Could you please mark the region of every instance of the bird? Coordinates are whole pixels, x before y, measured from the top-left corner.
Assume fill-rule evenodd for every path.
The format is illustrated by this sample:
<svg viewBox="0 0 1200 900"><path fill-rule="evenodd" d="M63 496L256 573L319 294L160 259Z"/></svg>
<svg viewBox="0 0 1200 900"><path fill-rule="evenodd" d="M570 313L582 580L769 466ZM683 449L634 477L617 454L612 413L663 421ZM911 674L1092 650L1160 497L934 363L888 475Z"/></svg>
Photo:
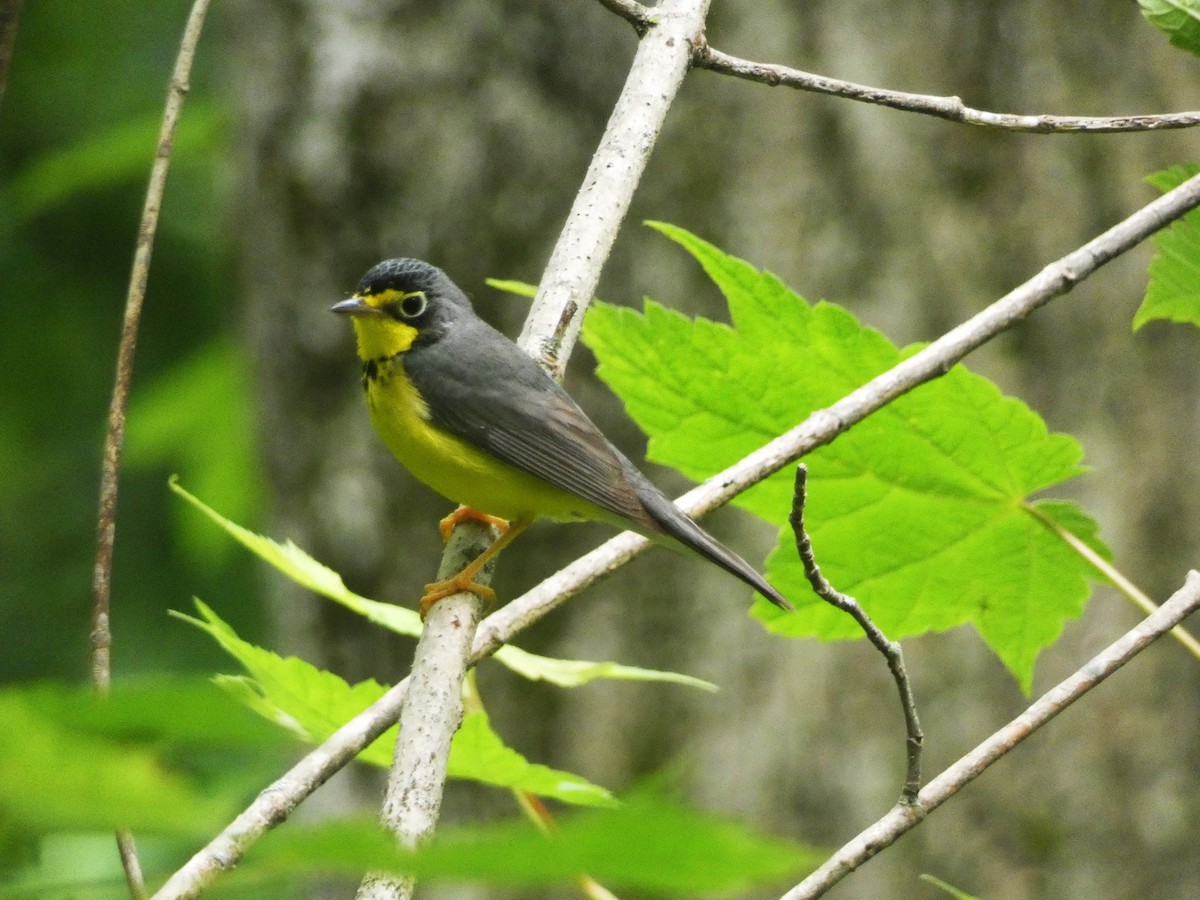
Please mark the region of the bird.
<svg viewBox="0 0 1200 900"><path fill-rule="evenodd" d="M372 424L389 451L419 480L460 507L439 523L444 541L460 521L475 519L495 525L502 534L454 577L426 585L420 608L424 617L435 602L462 591L470 591L490 603L495 599L492 589L474 580L481 568L537 519L602 522L643 535L656 543L700 556L739 579L782 610L794 608L756 569L693 521L608 440L561 385L517 345L478 316L466 294L440 268L415 258L392 258L376 264L363 275L352 296L333 305L331 311L351 318L362 369L361 383Z"/></svg>

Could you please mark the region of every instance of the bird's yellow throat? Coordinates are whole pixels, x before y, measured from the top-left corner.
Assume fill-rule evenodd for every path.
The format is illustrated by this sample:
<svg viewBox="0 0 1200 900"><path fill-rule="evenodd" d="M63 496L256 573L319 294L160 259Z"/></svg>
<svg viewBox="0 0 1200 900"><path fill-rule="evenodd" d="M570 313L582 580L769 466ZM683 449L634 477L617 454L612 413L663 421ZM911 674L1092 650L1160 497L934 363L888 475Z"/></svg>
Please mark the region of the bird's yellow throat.
<svg viewBox="0 0 1200 900"><path fill-rule="evenodd" d="M387 359L410 349L418 334L417 329L386 314L353 317L353 325L357 341L358 356L364 361ZM388 289L377 293L358 296L364 303L375 309L379 309L386 304L403 299L414 294Z"/></svg>

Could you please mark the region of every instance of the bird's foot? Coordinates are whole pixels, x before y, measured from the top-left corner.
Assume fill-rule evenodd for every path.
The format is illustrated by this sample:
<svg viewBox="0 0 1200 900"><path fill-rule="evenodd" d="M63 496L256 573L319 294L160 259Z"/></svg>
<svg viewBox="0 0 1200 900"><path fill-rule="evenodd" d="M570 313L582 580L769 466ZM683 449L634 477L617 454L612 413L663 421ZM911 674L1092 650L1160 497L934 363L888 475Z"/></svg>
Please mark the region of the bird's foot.
<svg viewBox="0 0 1200 900"><path fill-rule="evenodd" d="M489 525L495 526L502 534L509 529L509 522L502 518L487 514L468 506L461 506L439 521L439 529L444 543L448 542L455 527L465 521L477 521Z"/></svg>
<svg viewBox="0 0 1200 900"><path fill-rule="evenodd" d="M478 570L469 567L450 578L425 585L425 592L420 601L420 615L424 621L433 605L449 596L463 592L470 592L476 594L488 608L495 603L496 593L489 587L475 582L474 577Z"/></svg>

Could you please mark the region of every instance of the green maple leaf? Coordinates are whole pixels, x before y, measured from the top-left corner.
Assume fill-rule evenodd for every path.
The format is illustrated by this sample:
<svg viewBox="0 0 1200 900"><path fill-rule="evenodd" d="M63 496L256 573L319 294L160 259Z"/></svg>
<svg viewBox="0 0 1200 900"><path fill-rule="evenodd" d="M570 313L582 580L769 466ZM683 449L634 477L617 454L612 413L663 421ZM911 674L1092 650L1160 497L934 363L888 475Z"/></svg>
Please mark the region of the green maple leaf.
<svg viewBox="0 0 1200 900"><path fill-rule="evenodd" d="M1071 504L1034 502L1029 495L1080 474L1081 448L1072 437L1050 433L1037 413L958 365L945 376L905 395L805 458L810 471L806 522L820 565L837 589L855 596L889 637L897 638L972 624L1028 691L1037 653L1056 638L1066 620L1080 614L1096 573L1046 525L1049 518L1106 555L1090 519ZM676 227L651 223L694 255L728 301L733 326L686 317L648 300L642 313L606 305L595 306L585 322L584 337L600 362L598 373L623 399L629 413L649 436L648 457L700 480L713 475L899 362L908 353L831 303L810 305L775 278ZM781 613L760 599L754 611L774 632L834 639L862 636L854 622L813 595L799 562L787 518L792 501L793 472L785 468L734 501L782 528L778 545L768 561L768 576L797 606L796 614Z"/></svg>
<svg viewBox="0 0 1200 900"><path fill-rule="evenodd" d="M201 619L177 613L172 614L206 632L247 670L247 676L217 676L216 683L255 712L310 743L320 743L384 694L386 689L371 678L351 685L335 674L320 669L297 657L284 657L243 640L207 606L195 600ZM468 779L586 806L610 806L614 801L606 789L571 773L555 770L529 761L503 744L482 711L468 713L452 743L447 776ZM383 767L391 766L398 731L394 725L359 753L359 760Z"/></svg>
<svg viewBox="0 0 1200 900"><path fill-rule="evenodd" d="M1200 325L1200 211L1193 210L1152 238L1156 253L1149 266L1149 281L1144 299L1133 320L1133 331L1137 330L1150 321L1163 320ZM1169 191L1200 172L1200 164L1176 166L1149 176L1148 181L1163 192Z"/></svg>

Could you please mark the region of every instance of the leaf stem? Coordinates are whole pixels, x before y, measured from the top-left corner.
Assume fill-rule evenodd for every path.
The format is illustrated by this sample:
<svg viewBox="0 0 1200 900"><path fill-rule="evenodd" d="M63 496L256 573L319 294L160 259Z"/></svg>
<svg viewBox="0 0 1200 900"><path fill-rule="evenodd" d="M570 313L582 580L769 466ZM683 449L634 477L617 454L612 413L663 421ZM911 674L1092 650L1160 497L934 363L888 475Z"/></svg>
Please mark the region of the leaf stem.
<svg viewBox="0 0 1200 900"><path fill-rule="evenodd" d="M1144 611L1148 615L1152 614L1160 608L1127 577L1079 538L1030 504L1026 504L1023 508L1053 532L1079 555L1093 566L1123 594ZM1200 642L1180 624L1171 630L1171 634L1194 656L1200 661Z"/></svg>

